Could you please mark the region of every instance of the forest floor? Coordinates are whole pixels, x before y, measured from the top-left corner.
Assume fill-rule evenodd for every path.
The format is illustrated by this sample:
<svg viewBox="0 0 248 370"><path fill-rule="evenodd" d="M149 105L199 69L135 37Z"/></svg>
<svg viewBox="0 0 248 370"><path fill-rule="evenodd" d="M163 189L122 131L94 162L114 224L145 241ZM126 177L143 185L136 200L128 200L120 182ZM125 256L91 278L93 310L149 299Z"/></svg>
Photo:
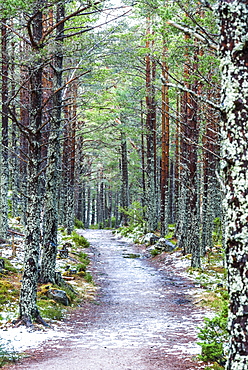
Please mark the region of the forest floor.
<svg viewBox="0 0 248 370"><path fill-rule="evenodd" d="M152 258L144 246L137 246L113 235L111 231L103 230L84 230L80 232L90 241L91 245L89 252L91 259L90 269L98 289L94 300L87 301L68 315L61 325L56 327L54 338L44 335L42 340L35 346L26 351L27 356L15 364L6 366L3 369L37 369L48 370L52 369L89 370L152 370L158 369L169 370L189 370L204 369L206 365L196 359L201 349L197 344L197 328L203 324L203 317L211 316L211 311L197 305L195 301L201 301L204 289L186 274L186 268L189 264L188 259L177 258L176 252L172 253L164 253ZM27 332L25 336L33 335Z"/></svg>

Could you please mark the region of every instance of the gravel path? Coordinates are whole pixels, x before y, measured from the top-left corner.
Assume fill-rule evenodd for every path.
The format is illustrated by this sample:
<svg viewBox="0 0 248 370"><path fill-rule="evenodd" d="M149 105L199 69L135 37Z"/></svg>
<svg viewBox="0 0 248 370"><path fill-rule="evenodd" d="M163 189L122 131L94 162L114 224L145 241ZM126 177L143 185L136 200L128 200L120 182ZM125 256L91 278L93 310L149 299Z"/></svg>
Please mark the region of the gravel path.
<svg viewBox="0 0 248 370"><path fill-rule="evenodd" d="M160 269L141 253L139 258L128 258L138 251L136 247L115 238L110 231L102 230L86 230L81 233L91 242L92 273L96 282L100 287L96 302L86 304L72 313L67 319L64 328L65 336L58 340L51 340L41 345L39 349L30 351L30 357L7 369L76 370L151 370L155 369L172 370L201 369L205 367L192 359L193 355L199 353L199 347L195 344L196 334L196 327L201 324L204 312L192 304L188 294L189 289L194 288L193 283L179 275L172 269Z"/></svg>

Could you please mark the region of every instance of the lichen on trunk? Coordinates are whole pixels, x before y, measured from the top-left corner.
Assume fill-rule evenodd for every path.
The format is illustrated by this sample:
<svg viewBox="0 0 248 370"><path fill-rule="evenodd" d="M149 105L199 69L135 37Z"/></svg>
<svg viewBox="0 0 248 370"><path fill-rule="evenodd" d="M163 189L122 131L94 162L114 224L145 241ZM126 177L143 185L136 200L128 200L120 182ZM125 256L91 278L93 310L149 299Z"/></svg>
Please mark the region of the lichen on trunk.
<svg viewBox="0 0 248 370"><path fill-rule="evenodd" d="M222 97L221 101L222 111L222 155L223 159L222 168L225 190L225 198L224 202L226 219L226 253L228 273L228 284L230 297L229 316L229 325L230 337L228 361L226 366L226 370L246 370L248 365L248 334L247 330L248 322L248 221L247 213L248 205L248 180L247 176L248 156L248 131L247 127L248 113L248 37L248 6L247 1L234 0L219 2L218 13L220 21L221 39L220 48L222 79Z"/></svg>

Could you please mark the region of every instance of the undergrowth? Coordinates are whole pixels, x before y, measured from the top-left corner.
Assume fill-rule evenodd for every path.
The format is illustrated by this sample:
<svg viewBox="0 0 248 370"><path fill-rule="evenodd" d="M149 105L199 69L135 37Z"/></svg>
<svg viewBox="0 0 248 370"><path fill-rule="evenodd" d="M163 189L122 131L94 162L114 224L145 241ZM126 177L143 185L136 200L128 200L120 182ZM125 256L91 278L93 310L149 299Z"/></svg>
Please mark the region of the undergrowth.
<svg viewBox="0 0 248 370"><path fill-rule="evenodd" d="M204 327L200 328L200 332L198 334L198 338L202 341L198 342L202 349L201 355L199 355L199 359L203 361L208 362L208 361L217 363L220 368L225 365L226 359L225 347L228 341L227 320L228 313L227 304L226 302L221 312L212 319L206 318L204 320Z"/></svg>
<svg viewBox="0 0 248 370"><path fill-rule="evenodd" d="M74 224L75 228L80 229L84 229L84 227L85 229L84 224L81 220L75 219Z"/></svg>
<svg viewBox="0 0 248 370"><path fill-rule="evenodd" d="M13 350L8 349L4 344L0 342L0 368L1 368L8 363L15 362L17 362L22 356L22 355Z"/></svg>
<svg viewBox="0 0 248 370"><path fill-rule="evenodd" d="M77 246L84 247L82 248L87 248L91 245L90 244L86 238L84 236L80 235L74 231L72 233L72 239L76 245Z"/></svg>
<svg viewBox="0 0 248 370"><path fill-rule="evenodd" d="M55 320L62 320L66 312L66 311L63 305L60 304L55 302L55 301L50 299L46 299L42 298L37 301L37 305L42 316L44 318Z"/></svg>

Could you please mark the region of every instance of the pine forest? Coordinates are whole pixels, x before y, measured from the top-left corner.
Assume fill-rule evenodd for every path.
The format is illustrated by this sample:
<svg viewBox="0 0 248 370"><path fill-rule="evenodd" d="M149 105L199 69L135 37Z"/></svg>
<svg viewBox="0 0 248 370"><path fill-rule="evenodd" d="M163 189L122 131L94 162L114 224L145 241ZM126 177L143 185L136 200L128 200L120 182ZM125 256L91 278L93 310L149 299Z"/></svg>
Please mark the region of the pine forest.
<svg viewBox="0 0 248 370"><path fill-rule="evenodd" d="M0 0L1 27L0 164L0 310L5 311L5 301L1 298L12 286L15 274L11 275L11 261L17 254L15 237L23 242L24 256L20 269L15 325L33 328L34 323L47 327L47 321L37 300L47 285L74 295L69 275L58 273L57 260L70 252L71 240L90 244L77 230L108 230L131 239L136 245L145 244L154 258L162 253L175 250L190 261L188 271L200 274L207 270L210 260L218 261L218 267L213 268L221 277L218 288L221 309L212 321L208 319L198 335L203 340L201 358L207 369L248 370L248 88L248 0L146 0L82 0ZM77 271L80 276L92 280L85 267L89 264L88 255L74 252L81 266ZM11 254L7 259L3 251L11 245Z"/></svg>

